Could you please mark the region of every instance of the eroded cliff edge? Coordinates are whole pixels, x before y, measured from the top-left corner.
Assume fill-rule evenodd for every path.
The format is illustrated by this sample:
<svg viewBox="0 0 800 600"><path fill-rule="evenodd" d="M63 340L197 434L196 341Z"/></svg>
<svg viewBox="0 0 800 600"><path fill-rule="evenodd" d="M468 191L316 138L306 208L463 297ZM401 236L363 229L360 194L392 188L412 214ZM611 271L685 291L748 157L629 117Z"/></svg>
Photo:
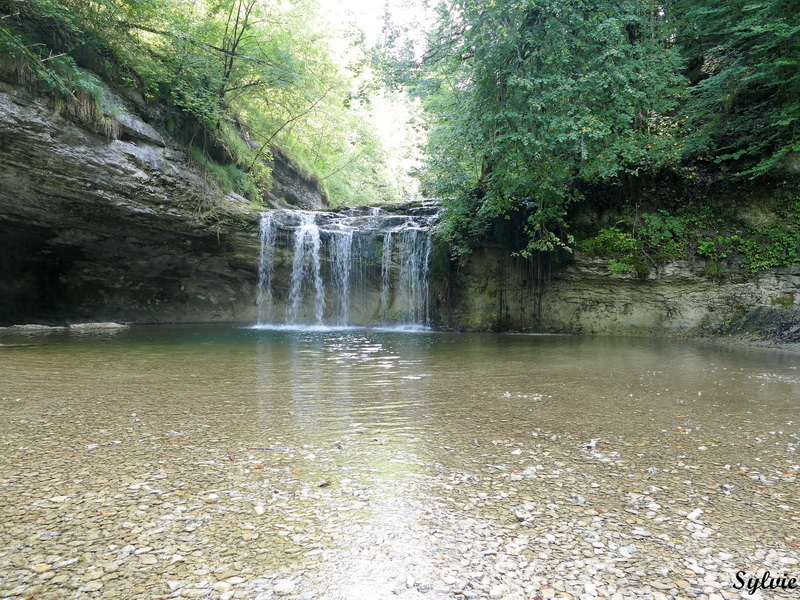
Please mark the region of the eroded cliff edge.
<svg viewBox="0 0 800 600"><path fill-rule="evenodd" d="M192 166L179 146L173 144L132 112L119 114L119 139L108 139L79 126L53 110L50 101L14 84L0 82L0 237L3 247L0 256L0 323L54 323L108 320L148 322L175 321L247 320L252 314L258 246L255 236L241 228L212 225L199 217L205 197L214 192ZM225 199L234 211L244 200L231 195Z"/></svg>
<svg viewBox="0 0 800 600"><path fill-rule="evenodd" d="M762 273L755 278L734 274L721 280L707 275L702 260L673 262L653 270L647 278L610 274L607 260L577 255L543 281L530 262L495 248L485 248L477 251L455 268L447 269L437 290L436 309L441 312L443 326L456 329L533 331L654 336L714 336L800 350L800 265Z"/></svg>
<svg viewBox="0 0 800 600"><path fill-rule="evenodd" d="M119 137L111 140L76 124L53 110L48 99L32 94L17 84L0 83L0 325L24 323L59 324L90 321L161 322L254 321L259 249L255 212L242 198L229 194L224 200L234 218L209 219L200 217L209 194L219 194L190 163L183 149L129 110L118 115ZM643 335L730 334L789 346L800 343L800 266L748 278L731 276L722 282L705 274L701 263L674 263L643 279L611 275L602 260L579 257L541 283L528 262L510 256L507 251L488 248L474 252L465 262L450 263L443 248L436 252L432 269L435 323L447 329L544 331ZM303 205L322 197L288 169L286 189L300 189Z"/></svg>

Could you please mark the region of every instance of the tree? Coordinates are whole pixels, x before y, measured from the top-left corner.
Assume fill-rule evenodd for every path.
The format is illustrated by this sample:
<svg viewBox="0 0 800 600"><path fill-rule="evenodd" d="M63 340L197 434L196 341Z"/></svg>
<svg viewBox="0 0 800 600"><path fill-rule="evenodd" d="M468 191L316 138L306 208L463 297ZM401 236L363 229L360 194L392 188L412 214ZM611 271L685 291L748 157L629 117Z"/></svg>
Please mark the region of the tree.
<svg viewBox="0 0 800 600"><path fill-rule="evenodd" d="M800 3L795 0L729 0L723 3L702 2L697 0L678 0L670 6L671 14L680 19L678 40L690 66L692 97L681 113L690 126L686 157L721 166L726 171L751 178L769 174L791 153L800 151Z"/></svg>
<svg viewBox="0 0 800 600"><path fill-rule="evenodd" d="M428 181L437 181L436 192L455 196L449 214L485 223L472 230L485 230L487 221L516 214L524 217L527 242L519 249L524 256L534 251L548 251L569 244L564 221L567 205L579 198L577 182L602 180L628 185L645 170L655 170L677 158L679 149L676 124L671 114L680 100L684 82L680 74L681 60L671 41L675 31L658 4L642 0L620 1L546 0L450 0L443 5L441 23L428 54L429 107L437 112L431 134L431 155L436 156ZM457 245L470 239L459 239L459 225L448 230Z"/></svg>
<svg viewBox="0 0 800 600"><path fill-rule="evenodd" d="M335 61L328 33L318 19L314 0L277 3L255 0L0 0L0 70L19 71L43 90L76 100L73 105L92 104L103 119L102 88L87 68L116 83L137 88L146 101L171 104L170 125L178 123L193 156L225 189L232 189L257 201L270 176L265 166L273 146L279 147L299 166L317 177L326 187L345 196L335 201L395 198L391 179L379 163L385 159L370 124L363 122L351 102L354 92L354 76ZM87 94L93 97L91 104L81 101ZM359 179L369 182L357 189Z"/></svg>

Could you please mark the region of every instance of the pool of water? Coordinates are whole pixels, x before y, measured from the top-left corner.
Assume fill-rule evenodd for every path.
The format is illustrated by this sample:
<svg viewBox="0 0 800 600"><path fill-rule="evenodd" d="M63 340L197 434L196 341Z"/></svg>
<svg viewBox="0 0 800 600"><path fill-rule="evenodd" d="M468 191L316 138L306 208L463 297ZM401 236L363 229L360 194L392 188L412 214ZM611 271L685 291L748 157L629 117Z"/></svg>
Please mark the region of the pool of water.
<svg viewBox="0 0 800 600"><path fill-rule="evenodd" d="M800 456L800 357L796 353L704 343L630 338L406 332L354 329L306 331L220 326L140 326L117 332L3 336L0 342L0 595L63 598L65 592L108 598L153 597L266 598L283 595L307 598L414 598L525 597L543 590L578 598L592 590L635 595L689 591L710 597L713 580L686 573L686 564L712 554L731 557L702 567L718 573L719 592L724 596L736 571L779 567L795 573L800 512L796 478ZM630 574L613 552L631 546L638 550L624 560L637 566ZM593 565L585 582L575 560ZM557 551L541 548L564 533ZM595 532L603 545L582 546ZM666 585L636 594L658 579ZM686 518L696 508L703 518Z"/></svg>

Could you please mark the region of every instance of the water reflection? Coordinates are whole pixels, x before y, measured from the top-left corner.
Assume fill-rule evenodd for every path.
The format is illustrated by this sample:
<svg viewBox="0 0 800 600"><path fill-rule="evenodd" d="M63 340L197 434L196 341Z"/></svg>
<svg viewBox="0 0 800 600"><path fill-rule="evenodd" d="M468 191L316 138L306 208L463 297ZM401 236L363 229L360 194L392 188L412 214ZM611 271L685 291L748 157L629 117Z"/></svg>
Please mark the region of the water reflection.
<svg viewBox="0 0 800 600"><path fill-rule="evenodd" d="M260 404L265 426L286 420L281 426L303 434L303 445L310 451L297 466L299 476L338 487L358 496L360 510L350 512L348 526L334 539L344 556L335 572L325 574L326 599L354 600L393 596L392 592L405 586L411 563L417 572L433 570L425 561L432 551L417 533L422 519L417 485L426 478L426 468L431 459L423 435L428 427L423 408L430 395L426 385L425 363L429 340L423 337L399 338L380 332L349 331L305 332L287 335L283 332L261 331L257 346L256 363Z"/></svg>
<svg viewBox="0 0 800 600"><path fill-rule="evenodd" d="M459 524L470 519L509 528L512 494L546 493L555 473L575 472L578 482L591 480L596 486L578 493L586 504L595 489L601 508L646 485L659 486L668 503L697 502L696 497L725 493L735 471L745 511L764 504L760 494L786 493L797 459L800 408L800 357L793 353L647 339L588 338L573 336L465 335L429 332L403 333L369 330L305 331L258 330L216 326L135 328L112 337L64 334L18 339L20 345L0 354L0 414L7 426L0 432L2 472L17 487L0 488L7 523L36 512L43 496L73 495L89 508L103 492L117 497L125 516L104 523L110 533L145 547L172 548L180 543L201 552L193 571L173 575L186 581L219 553L254 570L249 597L268 592L283 568L301 574L305 597L329 599L451 597L430 591L444 564L456 563L477 537L448 546L445 541L465 536ZM58 553L52 547L32 549L0 526L0 540L19 555ZM156 533L134 538L126 524L134 512ZM69 517L79 532L101 517L82 508ZM779 539L784 525L766 519L758 534ZM136 495L158 476L159 501ZM735 521L721 518L715 525L720 532ZM702 492L695 492L693 480L704 476ZM557 505L530 495L530 504Z"/></svg>

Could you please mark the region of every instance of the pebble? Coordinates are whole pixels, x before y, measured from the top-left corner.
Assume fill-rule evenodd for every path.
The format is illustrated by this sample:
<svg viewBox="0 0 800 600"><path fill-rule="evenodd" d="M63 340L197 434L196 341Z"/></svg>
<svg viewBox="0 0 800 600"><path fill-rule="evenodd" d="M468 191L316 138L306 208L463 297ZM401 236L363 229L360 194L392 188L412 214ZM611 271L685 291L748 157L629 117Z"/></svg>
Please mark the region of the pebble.
<svg viewBox="0 0 800 600"><path fill-rule="evenodd" d="M51 569L51 565L42 563L43 564L37 564L30 567L31 570L36 573L43 573L50 570Z"/></svg>
<svg viewBox="0 0 800 600"><path fill-rule="evenodd" d="M742 430L721 430L722 422L708 421L690 435L725 438L725 444L704 443L701 460L694 445L678 449L683 433L670 430L698 417L682 405L648 432L629 432L624 440L605 435L592 449L584 446L593 436L571 434L566 423L555 432L533 432L502 413L468 422L466 435L447 432L426 439L421 427L392 433L391 428L348 419L322 443L313 435L293 440L278 427L266 430L262 423L296 419L260 405L257 419L249 408L216 422L194 404L175 414L160 410L167 396L126 400L123 393L97 413L60 403L1 403L4 421L0 459L0 549L0 598L56 600L85 593L110 598L217 598L221 600L260 600L288 596L304 600L321 597L530 600L535 597L586 600L757 599L732 588L735 571L797 573L800 555L795 512L796 481L782 478L797 470L785 434L780 447L753 442L761 427L737 421ZM419 408L422 421L439 409ZM770 480L769 486L752 476L757 472ZM308 399L287 404L293 412Z"/></svg>
<svg viewBox="0 0 800 600"><path fill-rule="evenodd" d="M290 580L286 579L282 579L276 581L273 587L273 592L278 595L286 595L291 594L294 590L296 586L294 582Z"/></svg>
<svg viewBox="0 0 800 600"><path fill-rule="evenodd" d="M696 508L686 515L686 518L693 521L697 521L703 513L703 510L700 508Z"/></svg>

